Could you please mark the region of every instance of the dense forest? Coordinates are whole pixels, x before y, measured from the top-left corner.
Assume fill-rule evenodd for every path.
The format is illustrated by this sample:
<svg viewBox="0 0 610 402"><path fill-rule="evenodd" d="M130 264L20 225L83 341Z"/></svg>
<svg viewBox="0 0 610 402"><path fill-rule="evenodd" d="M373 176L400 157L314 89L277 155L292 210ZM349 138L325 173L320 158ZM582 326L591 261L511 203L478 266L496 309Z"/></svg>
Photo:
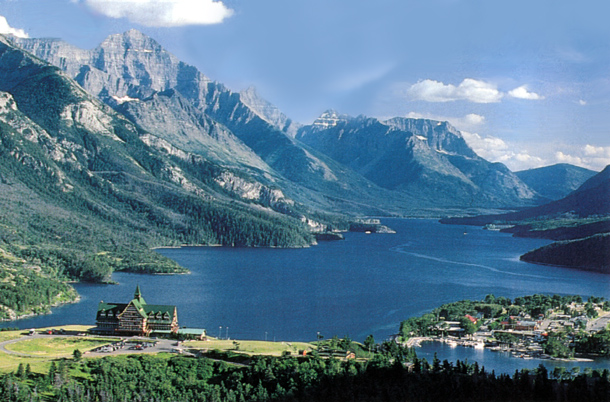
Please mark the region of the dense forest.
<svg viewBox="0 0 610 402"><path fill-rule="evenodd" d="M587 370L583 372L556 370L550 373L541 365L538 369L517 371L511 376L487 371L476 363L441 361L435 358L431 363L413 356L413 353L395 344L392 348L379 345L379 351L370 361L329 359L317 357L252 357L239 365L206 358L139 355L126 357L109 357L101 359L83 359L75 350L74 359L54 361L46 375L32 374L28 367L21 365L15 373L4 375L0 382L0 398L4 401L22 401L32 402L49 400L70 402L159 401L405 401L602 401L610 399L610 374L608 370Z"/></svg>
<svg viewBox="0 0 610 402"><path fill-rule="evenodd" d="M521 260L533 263L571 267L580 269L610 274L610 232L608 232L574 240L568 240L554 243L531 251L521 256Z"/></svg>

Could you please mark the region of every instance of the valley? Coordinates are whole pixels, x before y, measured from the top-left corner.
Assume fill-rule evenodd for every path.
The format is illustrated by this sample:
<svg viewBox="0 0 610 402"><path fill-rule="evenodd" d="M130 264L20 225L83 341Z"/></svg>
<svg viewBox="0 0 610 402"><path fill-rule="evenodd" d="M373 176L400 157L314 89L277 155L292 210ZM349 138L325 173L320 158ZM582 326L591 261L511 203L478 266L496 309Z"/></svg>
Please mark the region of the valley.
<svg viewBox="0 0 610 402"><path fill-rule="evenodd" d="M435 0L424 2L173 0L0 0L0 401L15 402L335 402L610 402L610 28L602 2L484 2Z"/></svg>
<svg viewBox="0 0 610 402"><path fill-rule="evenodd" d="M154 273L189 273L188 269L152 249L188 245L218 245L234 247L300 248L317 244L316 239L339 238L338 234L356 226L372 232L357 221L364 216L436 218L520 211L533 217L538 210L568 211L579 219L600 219L583 229L591 236L607 229L604 222L609 211L579 211L586 203L570 200L582 187L588 199L606 206L604 175L565 165L530 173L514 173L500 163L491 163L477 155L454 126L442 121L398 117L384 120L363 116L353 117L329 110L308 126L293 121L251 89L236 93L173 56L155 40L134 29L124 33L112 35L92 50L81 50L58 39L0 38L0 99L0 204L5 212L0 227L3 272L8 273L4 288L5 319L46 312L49 305L74 301L78 297L68 281L111 283L113 272ZM15 291L26 277L29 283L41 282L35 298ZM507 223L509 218L458 220L455 224ZM553 182L547 179L561 175L566 179ZM574 208L553 207L573 203Z"/></svg>

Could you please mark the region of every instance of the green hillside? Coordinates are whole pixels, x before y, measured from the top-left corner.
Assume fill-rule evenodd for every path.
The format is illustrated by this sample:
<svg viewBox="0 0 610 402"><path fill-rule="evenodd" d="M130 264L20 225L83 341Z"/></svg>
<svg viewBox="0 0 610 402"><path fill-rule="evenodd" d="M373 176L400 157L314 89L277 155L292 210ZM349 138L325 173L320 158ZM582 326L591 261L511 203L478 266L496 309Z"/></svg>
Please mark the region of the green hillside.
<svg viewBox="0 0 610 402"><path fill-rule="evenodd" d="M501 227L503 232L513 233L515 236L541 238L562 241L525 254L522 259L529 262L570 267L581 269L610 273L609 237L610 231L610 165L601 172L590 178L577 189L565 198L537 207L504 214L442 219L441 223L495 227Z"/></svg>
<svg viewBox="0 0 610 402"><path fill-rule="evenodd" d="M185 153L172 155L142 141L147 133L89 95L57 69L0 39L0 152L0 249L12 259L0 258L0 272L12 275L0 288L0 305L10 309L13 315L41 312L54 303L74 300L76 294L64 281L69 280L107 282L114 270L151 273L183 273L187 271L172 261L152 251L153 247L186 244L285 247L305 247L315 241L301 219L307 208L282 197L281 193L201 157ZM258 189L261 197L254 199L241 198L235 189L237 185ZM229 179L235 182L232 188L222 187ZM316 219L336 219L313 213ZM32 298L29 289L43 296ZM28 283L28 292L22 291L24 280Z"/></svg>
<svg viewBox="0 0 610 402"><path fill-rule="evenodd" d="M610 233L603 233L581 239L553 243L549 245L529 252L521 256L521 260L534 263L549 265L557 265L599 272L610 274Z"/></svg>

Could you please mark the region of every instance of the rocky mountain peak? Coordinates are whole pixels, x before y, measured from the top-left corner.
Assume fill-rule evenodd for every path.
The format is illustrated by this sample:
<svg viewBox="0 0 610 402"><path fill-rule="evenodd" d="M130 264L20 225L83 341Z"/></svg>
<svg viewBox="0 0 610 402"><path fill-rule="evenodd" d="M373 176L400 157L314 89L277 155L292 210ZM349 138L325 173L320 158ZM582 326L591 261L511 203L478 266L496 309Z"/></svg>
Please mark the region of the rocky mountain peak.
<svg viewBox="0 0 610 402"><path fill-rule="evenodd" d="M324 112L314 121L312 125L317 128L328 129L326 128L334 127L340 122L344 122L348 121L348 115L339 114L336 110L330 109Z"/></svg>
<svg viewBox="0 0 610 402"><path fill-rule="evenodd" d="M141 52L145 53L164 52L164 50L160 44L153 39L149 37L137 30L132 29L121 34L114 34L109 36L100 44L99 48L106 50L114 50L121 49L127 52Z"/></svg>
<svg viewBox="0 0 610 402"><path fill-rule="evenodd" d="M427 119L421 119L401 117L396 117L382 122L384 124L402 131L409 132L416 136L418 139L427 141L429 146L439 152L450 154L458 154L468 158L475 159L479 158L466 142L459 130L446 121L439 121Z"/></svg>
<svg viewBox="0 0 610 402"><path fill-rule="evenodd" d="M296 136L297 132L301 125L293 121L289 118L277 107L260 96L254 86L251 86L239 93L241 102L243 102L246 106L263 120L284 132L293 138Z"/></svg>

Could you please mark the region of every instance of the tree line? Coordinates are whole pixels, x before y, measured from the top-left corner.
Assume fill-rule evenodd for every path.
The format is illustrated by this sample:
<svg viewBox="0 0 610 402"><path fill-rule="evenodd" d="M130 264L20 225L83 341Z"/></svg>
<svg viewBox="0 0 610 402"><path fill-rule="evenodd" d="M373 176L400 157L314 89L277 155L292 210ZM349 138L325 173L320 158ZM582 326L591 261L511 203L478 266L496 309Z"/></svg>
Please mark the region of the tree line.
<svg viewBox="0 0 610 402"><path fill-rule="evenodd" d="M53 362L45 375L33 374L29 368L22 365L13 373L0 377L0 398L4 401L26 402L47 400L76 402L169 401L356 401L577 401L582 402L610 400L610 374L608 370L593 370L567 375L565 370L555 370L552 374L542 365L532 371L524 369L511 375L491 373L476 363L441 361L435 357L431 363L419 358L398 345L392 347L379 345L378 352L370 360L354 360L324 359L317 357L250 357L240 366L206 358L176 356L171 358L146 355L97 359L81 359L81 355Z"/></svg>

